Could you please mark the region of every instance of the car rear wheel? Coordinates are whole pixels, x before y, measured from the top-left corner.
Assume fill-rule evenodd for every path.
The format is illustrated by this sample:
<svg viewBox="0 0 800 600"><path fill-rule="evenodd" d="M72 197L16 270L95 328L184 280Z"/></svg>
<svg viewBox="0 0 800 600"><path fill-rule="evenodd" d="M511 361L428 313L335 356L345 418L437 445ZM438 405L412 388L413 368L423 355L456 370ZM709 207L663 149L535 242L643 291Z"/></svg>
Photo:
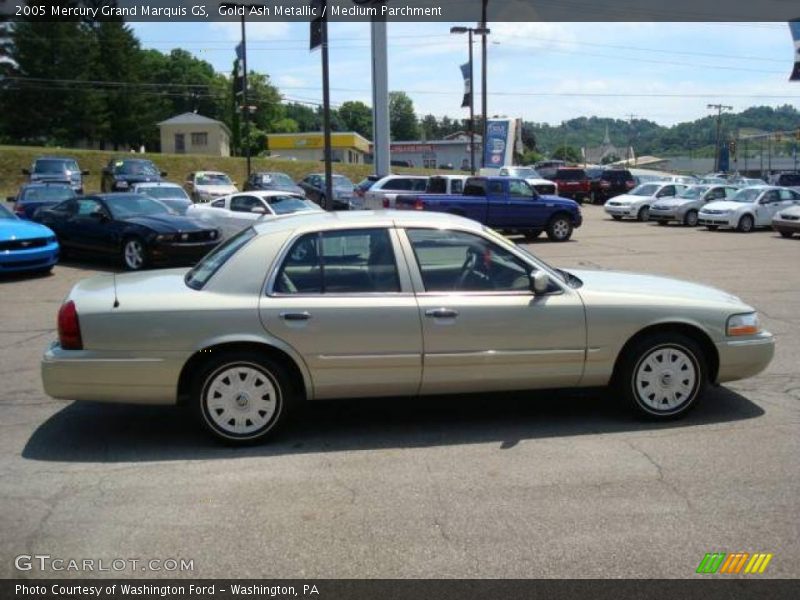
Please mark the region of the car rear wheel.
<svg viewBox="0 0 800 600"><path fill-rule="evenodd" d="M738 232L748 233L752 231L754 227L754 221L752 216L748 215L743 215L739 221L737 227Z"/></svg>
<svg viewBox="0 0 800 600"><path fill-rule="evenodd" d="M780 235L784 238L791 238L793 234L793 232L789 231L779 231Z"/></svg>
<svg viewBox="0 0 800 600"><path fill-rule="evenodd" d="M697 404L707 385L708 377L705 358L701 349L695 341L680 334L664 333L645 337L626 350L616 374L615 386L622 397L638 414L653 419L669 419L683 416Z"/></svg>
<svg viewBox="0 0 800 600"><path fill-rule="evenodd" d="M206 363L195 378L192 399L194 409L205 429L218 439L230 444L245 445L261 441L276 431L287 419L290 407L295 403L296 395L289 372L279 363L257 352L246 351L224 352Z"/></svg>
<svg viewBox="0 0 800 600"><path fill-rule="evenodd" d="M320 207L324 210L331 210L331 209L328 205L327 199L325 195L320 195L319 198L319 203Z"/></svg>
<svg viewBox="0 0 800 600"><path fill-rule="evenodd" d="M125 240L122 253L123 261L124 265L128 270L135 271L143 269L147 264L147 250L143 241L137 237L132 237Z"/></svg>
<svg viewBox="0 0 800 600"><path fill-rule="evenodd" d="M637 216L637 220L641 222L645 222L649 220L649 206L644 206L638 211Z"/></svg>
<svg viewBox="0 0 800 600"><path fill-rule="evenodd" d="M547 230L547 235L549 240L557 242L564 242L569 240L573 231L573 225L569 217L562 215L557 215L548 223Z"/></svg>

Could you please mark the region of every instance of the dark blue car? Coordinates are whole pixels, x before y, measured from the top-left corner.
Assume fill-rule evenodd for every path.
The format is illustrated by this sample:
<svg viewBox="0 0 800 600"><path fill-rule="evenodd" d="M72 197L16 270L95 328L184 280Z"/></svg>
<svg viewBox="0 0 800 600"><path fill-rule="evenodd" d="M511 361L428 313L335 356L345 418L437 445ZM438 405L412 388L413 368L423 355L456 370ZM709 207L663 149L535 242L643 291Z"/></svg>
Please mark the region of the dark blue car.
<svg viewBox="0 0 800 600"><path fill-rule="evenodd" d="M59 246L54 232L46 226L20 219L3 206L0 206L0 274L30 271L49 272L58 261L59 255Z"/></svg>
<svg viewBox="0 0 800 600"><path fill-rule="evenodd" d="M20 218L31 220L37 208L54 205L77 196L72 186L66 183L45 182L43 183L33 183L22 185L16 196L8 197L8 202L14 202L13 212Z"/></svg>

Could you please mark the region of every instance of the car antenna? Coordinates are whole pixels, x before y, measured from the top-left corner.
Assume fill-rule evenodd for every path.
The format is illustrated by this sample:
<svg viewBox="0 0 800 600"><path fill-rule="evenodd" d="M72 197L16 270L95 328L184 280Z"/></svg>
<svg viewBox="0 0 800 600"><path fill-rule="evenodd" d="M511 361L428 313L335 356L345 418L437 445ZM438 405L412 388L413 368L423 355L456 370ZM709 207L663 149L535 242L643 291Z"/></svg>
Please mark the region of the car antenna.
<svg viewBox="0 0 800 600"><path fill-rule="evenodd" d="M119 306L119 302L117 294L117 290L116 273L113 273L113 281L114 295L114 299L113 308L118 308Z"/></svg>

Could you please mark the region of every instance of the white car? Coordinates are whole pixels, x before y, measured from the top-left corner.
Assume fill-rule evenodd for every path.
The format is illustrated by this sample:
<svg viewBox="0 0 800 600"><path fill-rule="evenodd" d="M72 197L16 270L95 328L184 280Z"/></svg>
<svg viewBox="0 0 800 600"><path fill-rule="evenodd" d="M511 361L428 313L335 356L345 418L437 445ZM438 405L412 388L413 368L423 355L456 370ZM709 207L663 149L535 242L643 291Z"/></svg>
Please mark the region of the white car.
<svg viewBox="0 0 800 600"><path fill-rule="evenodd" d="M160 201L179 214L184 215L188 209L193 204L185 190L179 185L175 183L165 182L143 182L133 184L130 191L143 194Z"/></svg>
<svg viewBox="0 0 800 600"><path fill-rule="evenodd" d="M800 205L796 205L782 210L775 214L771 224L773 229L779 232L782 237L789 238L796 233L800 233Z"/></svg>
<svg viewBox="0 0 800 600"><path fill-rule="evenodd" d="M682 184L670 182L652 182L639 185L628 193L612 198L605 203L604 210L615 220L620 220L625 217L636 219L640 221L648 221L650 216L650 207L658 201L674 198L683 192L688 186Z"/></svg>
<svg viewBox="0 0 800 600"><path fill-rule="evenodd" d="M741 232L749 232L758 227L769 227L775 214L782 210L800 202L800 193L787 188L762 185L764 186L753 186L742 189L729 200L713 202L706 205L699 213L698 223L710 230L715 230L721 227L736 229Z"/></svg>
<svg viewBox="0 0 800 600"><path fill-rule="evenodd" d="M699 210L708 203L732 197L738 192L739 188L731 185L691 185L676 197L656 201L650 208L650 219L655 221L660 225L665 225L671 221L675 221L691 227L697 226Z"/></svg>
<svg viewBox="0 0 800 600"><path fill-rule="evenodd" d="M389 175L375 182L364 194L364 208L370 210L377 210L387 208L394 208L397 195L417 192L424 193L426 189L429 177L425 176L399 175Z"/></svg>
<svg viewBox="0 0 800 600"><path fill-rule="evenodd" d="M221 232L224 240L244 229L267 217L300 212L323 212L318 205L299 194L276 191L252 191L239 193L223 197L206 204L193 204L187 211L187 216L196 218L218 228Z"/></svg>
<svg viewBox="0 0 800 600"><path fill-rule="evenodd" d="M189 174L186 179L185 188L194 203L204 203L209 202L219 197L238 192L236 185L227 174L221 172L211 171L197 171Z"/></svg>
<svg viewBox="0 0 800 600"><path fill-rule="evenodd" d="M539 195L558 195L558 186L555 182L542 178L538 172L532 167L509 166L505 166L500 168L498 175L502 177L511 177L525 180Z"/></svg>

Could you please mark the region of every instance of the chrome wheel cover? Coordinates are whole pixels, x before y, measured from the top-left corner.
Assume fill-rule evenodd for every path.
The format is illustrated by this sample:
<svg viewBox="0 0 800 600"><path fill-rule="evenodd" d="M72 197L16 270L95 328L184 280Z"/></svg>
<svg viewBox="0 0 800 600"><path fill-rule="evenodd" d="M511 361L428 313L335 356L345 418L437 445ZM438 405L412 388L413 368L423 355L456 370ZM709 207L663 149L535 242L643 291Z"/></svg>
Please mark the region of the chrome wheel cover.
<svg viewBox="0 0 800 600"><path fill-rule="evenodd" d="M260 433L274 422L280 411L280 397L278 385L270 375L257 365L250 363L225 365L212 374L207 380L202 393L203 412L211 425L224 435L237 438L246 438Z"/></svg>
<svg viewBox="0 0 800 600"><path fill-rule="evenodd" d="M570 230L569 223L564 219L559 219L554 222L552 227L552 231L554 235L557 239L565 239L569 234Z"/></svg>
<svg viewBox="0 0 800 600"><path fill-rule="evenodd" d="M130 240L125 244L124 251L124 258L127 267L133 270L138 270L144 265L144 248L142 244L139 240Z"/></svg>
<svg viewBox="0 0 800 600"><path fill-rule="evenodd" d="M667 414L677 411L696 395L699 379L699 370L696 360L690 351L680 346L666 345L651 349L640 359L634 370L632 385L635 396L644 409L655 414Z"/></svg>
<svg viewBox="0 0 800 600"><path fill-rule="evenodd" d="M698 213L693 210L687 213L685 221L686 221L686 225L691 226L696 226L698 223Z"/></svg>

